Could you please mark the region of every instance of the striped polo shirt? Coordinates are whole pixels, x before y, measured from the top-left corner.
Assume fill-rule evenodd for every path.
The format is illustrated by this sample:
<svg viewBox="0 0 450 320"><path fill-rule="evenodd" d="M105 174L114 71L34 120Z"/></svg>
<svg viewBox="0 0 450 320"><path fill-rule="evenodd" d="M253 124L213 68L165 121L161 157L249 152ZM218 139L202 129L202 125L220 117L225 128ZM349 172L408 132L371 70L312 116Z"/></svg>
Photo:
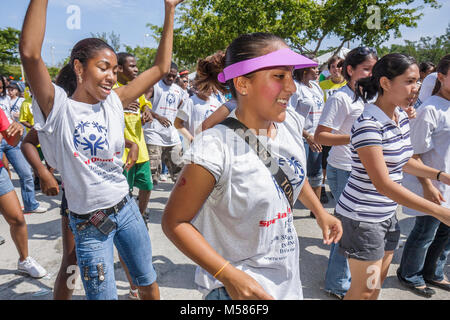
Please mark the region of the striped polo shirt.
<svg viewBox="0 0 450 320"><path fill-rule="evenodd" d="M352 168L350 177L336 207L336 212L351 219L360 221L373 222L380 222L390 218L396 213L397 203L385 196L377 192L358 156L357 149L368 146L378 146L382 147L384 159L389 172L389 177L394 181L398 183L402 183L402 167L410 158L413 154L413 149L410 142L409 121L406 113L398 107L395 111L398 116L398 125L385 114L380 108L373 104L367 104L363 112L355 122L351 131Z"/></svg>

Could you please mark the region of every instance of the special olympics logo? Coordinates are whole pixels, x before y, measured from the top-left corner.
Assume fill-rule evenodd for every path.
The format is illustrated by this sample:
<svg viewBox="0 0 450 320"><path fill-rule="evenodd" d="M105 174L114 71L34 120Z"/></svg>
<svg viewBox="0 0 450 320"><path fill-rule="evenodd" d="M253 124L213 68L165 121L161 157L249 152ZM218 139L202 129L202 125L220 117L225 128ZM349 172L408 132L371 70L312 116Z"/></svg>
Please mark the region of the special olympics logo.
<svg viewBox="0 0 450 320"><path fill-rule="evenodd" d="M175 104L176 98L174 94L170 92L170 94L169 92L166 98L166 103L169 105L167 106L171 106Z"/></svg>
<svg viewBox="0 0 450 320"><path fill-rule="evenodd" d="M105 126L99 124L98 122L80 121L76 126L73 135L73 141L75 148L79 151L88 151L90 156L92 157L97 155L98 150L104 150L107 146L109 149L109 144L106 137L107 133L107 130Z"/></svg>

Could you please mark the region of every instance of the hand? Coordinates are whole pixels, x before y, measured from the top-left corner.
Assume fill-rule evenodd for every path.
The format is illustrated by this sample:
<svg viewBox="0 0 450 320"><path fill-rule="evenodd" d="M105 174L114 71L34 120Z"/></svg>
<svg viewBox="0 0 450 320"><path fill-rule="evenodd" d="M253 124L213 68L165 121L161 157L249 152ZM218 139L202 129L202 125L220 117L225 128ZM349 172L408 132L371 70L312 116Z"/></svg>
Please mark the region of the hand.
<svg viewBox="0 0 450 320"><path fill-rule="evenodd" d="M423 194L424 198L437 204L440 205L442 201L445 201L442 195L439 190L430 183L427 184L422 186L423 190Z"/></svg>
<svg viewBox="0 0 450 320"><path fill-rule="evenodd" d="M314 136L310 134L310 135L307 136L306 139L307 142L313 152L322 152L322 146L314 141Z"/></svg>
<svg viewBox="0 0 450 320"><path fill-rule="evenodd" d="M142 124L148 123L146 122L151 122L153 121L153 117L151 113L147 107L144 112L142 114L142 120L141 118Z"/></svg>
<svg viewBox="0 0 450 320"><path fill-rule="evenodd" d="M321 229L323 234L324 244L330 245L332 243L337 243L341 239L343 232L341 221L332 215L328 213L324 215L316 216L316 220Z"/></svg>
<svg viewBox="0 0 450 320"><path fill-rule="evenodd" d="M136 143L132 143L131 149L130 147L128 155L124 169L128 172L130 168L131 169L136 162L138 158L139 150L138 146Z"/></svg>
<svg viewBox="0 0 450 320"><path fill-rule="evenodd" d="M165 3L166 5L175 7L180 3L184 1L185 0L165 0Z"/></svg>
<svg viewBox="0 0 450 320"><path fill-rule="evenodd" d="M158 116L156 119L165 127L167 128L171 126L172 125L171 121L169 121L166 117L162 116Z"/></svg>
<svg viewBox="0 0 450 320"><path fill-rule="evenodd" d="M270 295L263 289L259 283L250 276L244 272L236 268L231 265L227 265L220 275L218 276L218 280L222 282L225 286L226 290L230 296L234 300L274 300L274 298Z"/></svg>
<svg viewBox="0 0 450 320"><path fill-rule="evenodd" d="M140 108L140 106L139 102L135 101L131 103L128 106L124 107L124 110L127 111L137 112Z"/></svg>
<svg viewBox="0 0 450 320"><path fill-rule="evenodd" d="M407 107L402 109L407 113L409 119L413 119L416 118L416 111L414 107L412 106Z"/></svg>
<svg viewBox="0 0 450 320"><path fill-rule="evenodd" d="M54 196L58 195L59 191L59 187L57 182L53 175L46 169L42 171L44 172L40 172L39 175L40 184L42 193L43 193L48 196Z"/></svg>
<svg viewBox="0 0 450 320"><path fill-rule="evenodd" d="M6 133L8 137L16 136L18 133L20 137L21 136L22 136L24 129L22 125L17 122L13 121L10 125L6 130Z"/></svg>

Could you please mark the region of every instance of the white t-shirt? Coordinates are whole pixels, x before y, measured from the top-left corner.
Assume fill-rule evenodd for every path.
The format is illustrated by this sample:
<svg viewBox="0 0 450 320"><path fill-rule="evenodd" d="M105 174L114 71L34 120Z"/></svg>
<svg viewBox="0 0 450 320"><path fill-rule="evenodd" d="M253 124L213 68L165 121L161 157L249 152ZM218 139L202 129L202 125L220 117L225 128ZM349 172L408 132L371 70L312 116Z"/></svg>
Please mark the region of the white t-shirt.
<svg viewBox="0 0 450 320"><path fill-rule="evenodd" d="M35 98L32 105L35 121L35 128L38 132L41 146L44 156L49 165L59 171L63 179L69 210L79 214L86 214L99 209L108 208L115 205L128 193L129 187L123 172L123 166L122 157L125 145L124 134L124 117L122 103L114 90L105 101L93 105L75 101L69 98L64 90L58 86L54 85L55 95L53 108L46 121Z"/></svg>
<svg viewBox="0 0 450 320"><path fill-rule="evenodd" d="M437 80L437 72L433 72L428 75L424 78L423 82L420 88L419 95L415 105L416 109L417 108L427 99L431 96Z"/></svg>
<svg viewBox="0 0 450 320"><path fill-rule="evenodd" d="M20 120L19 119L20 113L20 109L22 104L25 99L20 97L18 97L14 100L11 100L10 105L11 103L10 113L12 118L16 121Z"/></svg>
<svg viewBox="0 0 450 320"><path fill-rule="evenodd" d="M293 106L300 115L305 118L304 130L311 134L314 134L319 122L322 112L324 105L324 94L318 83L314 81L310 81L311 88L302 83L297 83L297 89L296 96L297 102L293 101Z"/></svg>
<svg viewBox="0 0 450 320"><path fill-rule="evenodd" d="M185 101L182 105L178 111L177 116L179 118L187 123L187 129L193 137L201 131L201 125L203 121L207 118L224 103L217 99L216 95L211 95L207 101L201 99L196 95L195 95Z"/></svg>
<svg viewBox="0 0 450 320"><path fill-rule="evenodd" d="M4 112L9 122L12 123L11 110L11 100L9 96L7 95L3 96L5 97L0 96L0 107Z"/></svg>
<svg viewBox="0 0 450 320"><path fill-rule="evenodd" d="M415 154L421 154L421 159L425 165L441 170L445 172L450 172L450 101L438 96L432 96L425 100L417 111L417 115L415 119L410 120L411 126L411 141ZM423 196L423 189L417 177L404 173L403 186L407 188L418 195ZM440 191L445 201L441 205L450 209L450 186L436 180L432 180L432 184ZM403 213L411 215L425 215L425 214L403 206Z"/></svg>
<svg viewBox="0 0 450 320"><path fill-rule="evenodd" d="M212 192L192 222L214 249L234 266L250 275L270 294L277 299L302 299L302 293L299 269L299 247L297 234L293 222L293 214L285 195L256 153L233 131L222 125L218 125L203 132L195 138L191 146L183 157L186 162L193 162L205 168L214 176L216 183ZM273 140L264 136L259 136L260 140L272 154L292 182L294 190L294 200L298 198L306 176L305 152L301 134L302 130L301 120L294 110L289 108L284 122L277 124L277 135ZM223 285L206 271L198 266L194 280L204 294ZM234 110L229 117L235 117Z"/></svg>
<svg viewBox="0 0 450 320"><path fill-rule="evenodd" d="M361 114L364 108L364 103L362 99L359 99L353 103L355 95L348 85L346 85L338 90L337 92L327 99L318 124L333 129L332 133L337 134L350 135L352 127L355 121ZM351 157L350 144L345 145L332 146L327 160L330 165L336 168L347 171L351 171Z"/></svg>
<svg viewBox="0 0 450 320"><path fill-rule="evenodd" d="M175 119L178 111L178 108L183 99L185 99L187 94L183 90L183 89L176 84L169 86L164 83L162 79L156 84L154 86L154 94L152 100L152 110L156 113L167 118L172 124L172 125L167 128L165 127L157 120L147 123L143 126L144 136L147 144L163 146L173 146L181 143L181 141L177 130L173 125Z"/></svg>

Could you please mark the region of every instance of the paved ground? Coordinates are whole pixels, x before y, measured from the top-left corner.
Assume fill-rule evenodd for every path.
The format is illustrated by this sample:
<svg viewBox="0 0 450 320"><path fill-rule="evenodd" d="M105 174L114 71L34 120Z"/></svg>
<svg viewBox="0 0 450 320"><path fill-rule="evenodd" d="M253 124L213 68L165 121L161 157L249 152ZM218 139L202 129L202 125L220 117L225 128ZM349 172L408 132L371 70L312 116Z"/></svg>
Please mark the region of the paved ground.
<svg viewBox="0 0 450 320"><path fill-rule="evenodd" d="M21 274L16 270L18 255L9 233L9 227L4 218L0 216L0 234L6 239L6 243L0 246L0 300L45 300L52 299L52 288L59 268L62 252L60 217L59 212L60 196L49 198L38 192L37 199L50 208L47 213L26 215L26 220L28 225L30 254L48 270L49 275L42 279L37 280ZM152 193L150 207L152 214L149 226L153 252L153 261L158 277L162 298L166 300L177 300L181 299L194 300L201 299L201 295L196 289L193 281L194 277L195 265L175 248L162 232L160 223L164 207L173 183L160 183ZM328 259L328 247L322 243L321 232L314 219L309 217L309 211L298 203L294 211L294 221L297 231L301 248L300 257L300 269L304 295L305 299L320 300L332 299L323 293L324 277ZM396 252L388 277L384 284L380 297L383 300L395 300L424 299L402 288L397 280L395 273L399 263L402 252L401 247ZM128 282L117 258L117 252L115 268L119 299L127 299L128 289ZM414 219L399 213L398 215L402 231L401 244L402 245L412 227ZM433 300L450 300L450 293L436 288L437 294L433 296ZM78 287L74 293L73 299L84 299L84 291L79 278ZM16 191L20 196L19 181L14 173L13 180ZM326 206L327 210L332 211L335 205L332 199ZM450 275L450 268L448 264L445 271Z"/></svg>

